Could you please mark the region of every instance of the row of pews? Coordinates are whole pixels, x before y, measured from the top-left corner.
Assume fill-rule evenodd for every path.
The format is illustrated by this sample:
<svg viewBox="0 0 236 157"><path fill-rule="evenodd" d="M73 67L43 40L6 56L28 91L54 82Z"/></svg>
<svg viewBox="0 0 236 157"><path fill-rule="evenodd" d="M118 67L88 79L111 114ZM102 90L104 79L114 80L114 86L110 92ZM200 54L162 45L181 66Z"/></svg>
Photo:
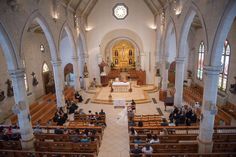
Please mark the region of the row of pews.
<svg viewBox="0 0 236 157"><path fill-rule="evenodd" d="M203 88L197 85L193 86L187 87L184 87L183 94L184 101L191 105L195 104L197 102L201 103L203 99ZM215 117L215 125L222 125L223 122L223 125L230 125L231 123L231 116L229 116L223 108L218 108L218 111L216 116ZM236 112L236 107L235 110ZM200 112L199 115L201 114Z"/></svg>
<svg viewBox="0 0 236 157"><path fill-rule="evenodd" d="M236 105L235 105L231 103L228 102L224 105L220 106L220 110L221 109L225 112L230 115L235 119L236 119Z"/></svg>
<svg viewBox="0 0 236 157"><path fill-rule="evenodd" d="M74 156L95 157L98 155L99 149L103 135L104 131L104 127L98 126L78 126L74 127L68 126L66 129L70 133L58 134L56 133L56 129L66 130L63 126L44 126L40 127L41 131L39 134L35 132L35 136L34 147L35 151L28 151L22 150L21 144L20 140L16 141L11 140L5 141L0 140L0 156L26 156L30 156L30 154L34 154L36 156L40 156L44 155L51 156L55 155L64 156ZM94 139L88 142L79 141L85 137L84 132L90 132L94 134L90 134L85 138ZM7 128L10 126L0 126ZM36 126L34 129L38 129Z"/></svg>
<svg viewBox="0 0 236 157"><path fill-rule="evenodd" d="M50 94L45 95L36 102L35 102L29 106L29 107L31 118L32 125L35 125L39 120L41 124L42 125L46 125L48 121L52 119L54 115L57 110L56 99L56 95L52 93L48 93ZM72 88L66 88L64 92L65 99L74 99L74 89ZM18 120L17 115L12 115L10 118L12 124L15 125L17 124Z"/></svg>
<svg viewBox="0 0 236 157"><path fill-rule="evenodd" d="M150 144L153 149L152 157L183 156L215 156L236 156L236 127L215 127L213 137L213 152L206 154L198 154L198 140L197 140L199 132L199 127L195 126L168 126L164 127L160 126L156 127L133 127L138 134L139 140L140 138L142 142L138 144L142 149L146 144L146 139L148 134L155 135L157 136L160 142L154 144ZM130 146L130 150L134 149L135 141L134 141L137 136L133 135L129 135ZM167 135L159 134L165 129L167 130ZM130 157L134 157L136 155L130 152ZM128 128L131 129L131 127Z"/></svg>

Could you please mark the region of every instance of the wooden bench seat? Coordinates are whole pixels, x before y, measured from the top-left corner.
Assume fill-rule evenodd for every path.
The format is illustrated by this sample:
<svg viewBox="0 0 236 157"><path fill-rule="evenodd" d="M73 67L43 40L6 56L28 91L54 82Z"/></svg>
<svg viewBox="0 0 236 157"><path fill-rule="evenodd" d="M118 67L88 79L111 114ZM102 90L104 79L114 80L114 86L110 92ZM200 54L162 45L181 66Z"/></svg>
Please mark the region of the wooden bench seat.
<svg viewBox="0 0 236 157"><path fill-rule="evenodd" d="M22 149L20 141L0 141L0 149L15 150L21 150Z"/></svg>
<svg viewBox="0 0 236 157"><path fill-rule="evenodd" d="M40 157L45 157L43 156L50 157L54 157L58 156L63 157L97 157L96 153L81 153L65 152L48 152L30 151L20 150L22 151L18 150L0 150L0 156L3 157L33 157L31 156Z"/></svg>
<svg viewBox="0 0 236 157"><path fill-rule="evenodd" d="M229 153L231 154L227 153L206 153L202 154L196 153L154 153L153 152L152 157L187 157L185 156L190 157L232 157L236 156L236 153ZM137 157L137 155L130 153L130 157Z"/></svg>
<svg viewBox="0 0 236 157"><path fill-rule="evenodd" d="M198 151L198 146L197 142L195 143L187 143L189 144L181 143L169 143L151 144L151 145L153 149L153 153L164 153L168 152L173 153L197 153ZM134 148L134 143L130 143L130 150ZM139 144L140 147L143 147L147 144Z"/></svg>
<svg viewBox="0 0 236 157"><path fill-rule="evenodd" d="M40 134L35 134L35 139L39 141L43 141L52 140L54 142L74 142L73 139L73 138L77 137L76 138L80 139L84 136L82 135L78 135L74 134L76 135L60 134L52 134L46 133L42 133ZM97 138L97 140L99 144L100 147L101 143L101 134L96 134L98 135L91 135L87 137L94 137L96 140Z"/></svg>
<svg viewBox="0 0 236 157"><path fill-rule="evenodd" d="M98 142L79 143L67 142L55 142L35 141L35 150L38 151L58 152L69 152L86 153L94 153L98 154L99 148Z"/></svg>

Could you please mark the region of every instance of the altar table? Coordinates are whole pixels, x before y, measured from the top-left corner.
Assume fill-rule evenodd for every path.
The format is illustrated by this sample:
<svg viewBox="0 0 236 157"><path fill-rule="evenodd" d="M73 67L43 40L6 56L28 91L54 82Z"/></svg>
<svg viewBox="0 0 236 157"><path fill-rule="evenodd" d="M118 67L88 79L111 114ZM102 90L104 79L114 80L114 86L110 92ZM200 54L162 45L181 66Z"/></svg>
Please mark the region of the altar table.
<svg viewBox="0 0 236 157"><path fill-rule="evenodd" d="M129 82L113 82L112 84L113 92L129 92L130 84Z"/></svg>

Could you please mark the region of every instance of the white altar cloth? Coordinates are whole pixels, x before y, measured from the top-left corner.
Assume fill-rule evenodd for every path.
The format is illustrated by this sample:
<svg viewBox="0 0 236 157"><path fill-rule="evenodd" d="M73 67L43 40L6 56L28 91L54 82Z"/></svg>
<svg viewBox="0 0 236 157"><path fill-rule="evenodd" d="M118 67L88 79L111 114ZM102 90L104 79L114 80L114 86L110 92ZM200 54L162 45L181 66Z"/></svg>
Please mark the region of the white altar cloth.
<svg viewBox="0 0 236 157"><path fill-rule="evenodd" d="M130 87L130 83L128 82L113 82L112 84L113 92L128 92Z"/></svg>

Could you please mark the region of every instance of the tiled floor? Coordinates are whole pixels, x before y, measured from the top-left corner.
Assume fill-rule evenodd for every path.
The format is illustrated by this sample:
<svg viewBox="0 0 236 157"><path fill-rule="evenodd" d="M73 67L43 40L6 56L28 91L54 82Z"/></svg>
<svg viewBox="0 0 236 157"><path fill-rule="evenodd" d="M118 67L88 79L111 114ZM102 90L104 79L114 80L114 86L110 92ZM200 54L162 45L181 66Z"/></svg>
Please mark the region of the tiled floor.
<svg viewBox="0 0 236 157"><path fill-rule="evenodd" d="M123 109L116 109L111 105L94 104L89 102L88 104L79 105L84 109L85 113L89 111L90 109L93 113L98 111L99 112L102 108L106 113L106 118L107 126L104 132L104 134L98 157L128 157L129 155L129 142L128 131L127 120L125 120L121 117ZM156 92L157 93L153 93L149 94L150 98L154 98L157 100L157 104L152 103L154 102L143 104L137 104L137 109L136 113L139 114L158 114L158 113L156 109L157 107L161 108L165 116L168 116L171 108L167 109L167 112L164 112L164 107L163 102L159 102L158 93ZM83 94L85 98L88 98L92 96L94 96L90 94Z"/></svg>

